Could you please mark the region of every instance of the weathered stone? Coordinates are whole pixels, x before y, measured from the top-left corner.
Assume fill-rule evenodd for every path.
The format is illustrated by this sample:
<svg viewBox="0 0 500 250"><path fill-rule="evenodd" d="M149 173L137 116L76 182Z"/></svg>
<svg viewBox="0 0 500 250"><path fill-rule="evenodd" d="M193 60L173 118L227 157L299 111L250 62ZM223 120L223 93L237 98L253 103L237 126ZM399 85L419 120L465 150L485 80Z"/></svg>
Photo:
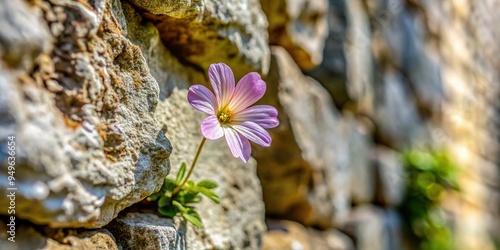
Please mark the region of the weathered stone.
<svg viewBox="0 0 500 250"><path fill-rule="evenodd" d="M267 222L269 231L265 235L263 242L262 250L297 249L304 249L302 250L310 249L310 245L308 233L306 228L302 225L298 223L290 221L280 221L268 220Z"/></svg>
<svg viewBox="0 0 500 250"><path fill-rule="evenodd" d="M337 250L354 250L355 248L353 241L350 237L339 231L335 229L331 229L324 231L320 231L312 229L309 229L309 233L311 245L311 249Z"/></svg>
<svg viewBox="0 0 500 250"><path fill-rule="evenodd" d="M479 46L472 47L477 50L480 55L492 64L480 70L480 74L487 76L491 76L490 80L499 80L500 76L497 71L489 71L488 68L494 65L498 68L500 64L500 60L497 56L500 52L500 46L497 41L500 34L500 29L494 25L500 22L500 16L495 15L495 9L499 7L500 3L496 1L483 1L468 3L466 2L458 3L462 1L454 1L456 5L460 5L458 12L462 15L461 20L470 21L473 27L472 31ZM468 16L463 15L462 13L466 13L470 10L470 15ZM500 91L497 83L497 93ZM499 107L498 101L496 104L497 110Z"/></svg>
<svg viewBox="0 0 500 250"><path fill-rule="evenodd" d="M47 243L47 238L30 225L25 225L20 222L20 220L16 220L15 223L16 224L13 229L14 233L12 236L8 231L11 231L11 226L6 225L11 221L2 218L0 225L0 249L18 250L31 249L42 249Z"/></svg>
<svg viewBox="0 0 500 250"><path fill-rule="evenodd" d="M358 108L361 112L370 114L373 110L371 104L374 98L372 82L374 75L374 70L371 47L371 32L367 15L363 8L363 4L361 0L350 0L346 2L346 9L348 21L347 36L345 45L345 52L347 64L347 90L352 99L357 101Z"/></svg>
<svg viewBox="0 0 500 250"><path fill-rule="evenodd" d="M0 33L0 59L4 61L10 67L19 69L30 70L34 64L35 59L43 52L47 52L52 44L50 33L46 25L42 22L40 17L34 12L30 10L24 1L18 0L1 0L0 3L0 27L2 31Z"/></svg>
<svg viewBox="0 0 500 250"><path fill-rule="evenodd" d="M261 0L262 9L266 13L269 23L269 40L270 44L282 46L287 50L298 65L303 69L310 69L320 64L322 60L323 54L324 43L328 33L328 24L327 20L328 6L328 0L285 0L273 1Z"/></svg>
<svg viewBox="0 0 500 250"><path fill-rule="evenodd" d="M51 238L47 238L47 245L42 249L47 250L80 250L91 249L114 250L118 250L119 248L115 241L115 239L109 231L105 229L98 229L90 231L62 230L58 230L55 232L50 232L49 234Z"/></svg>
<svg viewBox="0 0 500 250"><path fill-rule="evenodd" d="M499 190L500 190L500 168L496 165L491 162L485 161L480 159L476 159L477 165L476 164L477 173L479 174L479 178L486 184L491 186Z"/></svg>
<svg viewBox="0 0 500 250"><path fill-rule="evenodd" d="M397 211L392 209L384 210L384 223L387 236L388 240L387 245L388 243L388 248L385 249L394 250L405 249L404 244L405 244L404 240L403 219L401 215Z"/></svg>
<svg viewBox="0 0 500 250"><path fill-rule="evenodd" d="M481 211L482 209L477 207L471 206L467 206L461 209L461 213L469 215L461 218L456 218L455 224L453 228L456 245L456 249L460 250L473 249L481 249L492 250L496 249L495 243L493 242L488 230L494 229L489 227L490 223L493 222L492 217L488 216ZM467 188L471 188L469 185Z"/></svg>
<svg viewBox="0 0 500 250"><path fill-rule="evenodd" d="M186 244L183 232L179 232L171 219L160 217L156 214L138 213L131 212L121 215L105 227L116 237L117 242L121 249L157 249L161 250L172 249L190 249Z"/></svg>
<svg viewBox="0 0 500 250"><path fill-rule="evenodd" d="M496 189L491 189L489 190L490 194L490 197L487 202L487 210L490 216L488 228L489 231L492 236L493 242L500 242L500 190Z"/></svg>
<svg viewBox="0 0 500 250"><path fill-rule="evenodd" d="M217 182L220 186L214 191L220 196L221 204L216 204L205 198L197 207L205 227L199 231L189 225L187 229L186 241L190 249L227 249L231 248L242 249L255 249L260 247L265 230L264 217L264 205L262 199L261 187L256 174L256 163L252 158L246 165L239 159L233 157L224 139L213 141L206 141L191 179L196 180L209 179ZM182 162L190 164L202 139L199 125L206 115L193 109L187 101L187 90L174 90L172 94L158 105L156 116L165 129L167 136L175 146L171 158L172 174L176 173Z"/></svg>
<svg viewBox="0 0 500 250"><path fill-rule="evenodd" d="M406 176L401 156L398 152L382 146L379 146L374 149L373 156L377 171L377 201L386 206L393 207L399 205L403 198L405 190Z"/></svg>
<svg viewBox="0 0 500 250"><path fill-rule="evenodd" d="M0 139L1 143L0 178L7 181L7 136L15 136L16 148L16 216L41 224L47 224L54 227L99 227L106 224L123 209L143 199L160 188L163 178L169 171L168 160L171 149L169 141L162 133L154 116L159 91L157 82L150 74L140 49L125 38L111 13L108 5L103 9L103 1L92 1L93 5L56 0L49 2L37 2L36 8L43 13L47 25L61 24L65 31L55 35L54 50L38 59L36 70L28 76L20 73L15 77L4 71L0 73L0 87L2 94L0 98ZM6 207L8 203L5 193L9 184L2 180L0 206Z"/></svg>
<svg viewBox="0 0 500 250"><path fill-rule="evenodd" d="M269 220L268 223L270 231L267 232L264 238L262 250L286 250L290 249L315 250L353 250L354 246L352 241L349 237L334 229L326 231L320 231L306 228L302 225L298 223L290 221L279 221Z"/></svg>
<svg viewBox="0 0 500 250"><path fill-rule="evenodd" d="M373 146L372 132L368 125L362 122L346 116L343 121L346 128L343 129L342 135L348 135L347 140L343 142L348 144L348 168L350 175L350 195L352 202L356 204L369 203L373 201L375 197L375 191L376 171L371 161L371 153ZM341 186L337 186L337 188L344 188Z"/></svg>
<svg viewBox="0 0 500 250"><path fill-rule="evenodd" d="M203 73L180 63L178 58L175 57L170 51L166 49L161 40L158 29L150 22L146 19L140 16L132 6L126 2L121 3L117 0L113 0L113 10L117 19L121 21L122 28L131 42L140 47L143 55L147 62L150 73L158 83L160 88L160 99L166 98L175 87L180 88L184 88L188 87L190 83L196 83L198 84L205 83L207 80Z"/></svg>
<svg viewBox="0 0 500 250"><path fill-rule="evenodd" d="M378 129L377 131L380 141L392 147L401 149L411 144L412 137L417 133L421 122L420 117L417 111L415 101L412 97L405 80L402 75L395 72L385 72L375 90L374 109L374 114L373 118Z"/></svg>
<svg viewBox="0 0 500 250"><path fill-rule="evenodd" d="M194 66L206 72L210 64L218 62L224 62L232 68L238 79L250 71L258 71L266 75L269 67L269 53L267 27L267 20L260 6L259 0L216 0L194 1L133 0L129 1L140 10L144 16L153 21L160 32L162 40L166 47L185 64Z"/></svg>
<svg viewBox="0 0 500 250"><path fill-rule="evenodd" d="M400 0L391 1L377 1L379 6L374 6L372 11L373 23L373 51L375 59L379 61L388 63L400 68L406 69L408 62L412 63L422 48L422 37L419 37L412 22L413 21L410 15L404 7ZM400 6L391 8L388 6L389 2L394 2Z"/></svg>
<svg viewBox="0 0 500 250"><path fill-rule="evenodd" d="M112 234L108 230L104 229L90 230L59 229L41 228L43 227L33 225L25 221L20 220L16 220L15 231L15 237L11 239L15 241L15 243L7 239L12 236L5 232L9 230L5 225L9 223L1 219L0 249L20 250L29 249L60 250L77 250L96 249L117 250L119 249Z"/></svg>
<svg viewBox="0 0 500 250"><path fill-rule="evenodd" d="M298 67L284 49L280 47L272 47L272 59L270 75L266 80L269 89L261 102L277 107L279 114L280 126L270 131L273 142L270 148L254 148L253 155L258 161L258 174L262 184L267 214L300 222L307 225L314 225L322 227L330 227L333 222L333 205L339 197L332 197L332 181L335 177L340 159L335 156L338 151L336 128L339 122L331 100L319 83L310 78L303 76Z"/></svg>
<svg viewBox="0 0 500 250"><path fill-rule="evenodd" d="M207 5L208 5L207 1L198 1L180 0L182 1L174 0L168 0L164 1L152 0L141 1L137 0L132 0L131 3L141 10L146 11L152 14L157 15L170 15L175 18L195 18L203 14Z"/></svg>
<svg viewBox="0 0 500 250"><path fill-rule="evenodd" d="M436 59L433 55L433 50L424 51L426 50L420 52L414 62L407 62L408 67L407 70L410 82L415 90L416 95L415 95L418 107L425 110L429 113L438 113L441 105L445 98L440 72L440 67Z"/></svg>
<svg viewBox="0 0 500 250"><path fill-rule="evenodd" d="M347 67L346 56L344 48L344 44L347 36L346 4L344 0L329 0L329 8L327 17L329 29L323 52L323 59L320 65L307 73L317 80L327 89L331 96L337 107L341 107L351 100L350 99L347 89L346 71Z"/></svg>
<svg viewBox="0 0 500 250"><path fill-rule="evenodd" d="M422 36L423 31L419 29L422 25L418 26L420 19L414 19L411 14L405 7L404 3L399 0L393 0L391 1L385 1L377 7L374 15L375 31L373 37L373 46L374 56L377 61L400 69L408 78L413 87L414 93L420 107L430 113L437 112L444 96L440 74L440 67L438 63L437 53L430 48L424 47L424 40Z"/></svg>
<svg viewBox="0 0 500 250"><path fill-rule="evenodd" d="M383 211L376 207L369 205L364 205L353 209L349 219L344 228L347 233L355 239L356 249L363 250L380 250L389 249L389 235L384 225Z"/></svg>

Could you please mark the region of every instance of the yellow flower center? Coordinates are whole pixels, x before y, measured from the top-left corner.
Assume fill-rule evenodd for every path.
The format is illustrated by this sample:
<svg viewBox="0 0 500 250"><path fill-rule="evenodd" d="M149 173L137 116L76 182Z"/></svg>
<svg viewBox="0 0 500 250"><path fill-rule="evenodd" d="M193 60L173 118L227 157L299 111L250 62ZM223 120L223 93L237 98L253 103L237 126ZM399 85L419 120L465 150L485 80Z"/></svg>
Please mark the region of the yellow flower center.
<svg viewBox="0 0 500 250"><path fill-rule="evenodd" d="M217 114L217 117L220 123L225 124L229 123L231 120L232 113L226 108L219 110Z"/></svg>

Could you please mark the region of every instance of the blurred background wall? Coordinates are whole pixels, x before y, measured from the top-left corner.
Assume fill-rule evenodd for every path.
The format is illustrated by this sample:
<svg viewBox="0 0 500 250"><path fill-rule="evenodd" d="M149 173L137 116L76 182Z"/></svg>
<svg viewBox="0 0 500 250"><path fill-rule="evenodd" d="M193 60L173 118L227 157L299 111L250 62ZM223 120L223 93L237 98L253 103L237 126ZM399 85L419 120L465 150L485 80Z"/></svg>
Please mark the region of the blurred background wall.
<svg viewBox="0 0 500 250"><path fill-rule="evenodd" d="M309 187L309 193L303 195L314 212L321 216L323 211L314 203L323 196L322 183L331 181L335 222L344 225L355 224L358 229L354 229L358 244L366 244L366 249L401 249L391 230L394 221L393 208L399 204L404 185L398 185L401 171L400 152L413 148L424 149L446 148L455 162L460 166L459 182L462 188L461 192L447 197L442 205L451 216L453 222L455 246L460 249L495 249L492 239L498 241L499 193L499 62L498 58L500 29L495 26L500 17L492 11L500 3L496 1L402 1L394 0L354 1L260 1L269 19L270 44L283 46L305 73L319 82L329 93L335 105L339 135L331 137L331 148L336 147L333 158L335 169L330 180L318 180L314 175L324 175L323 162L310 161L311 179L301 184ZM306 205L291 205L288 212L278 211L266 201L267 212L317 226L325 222L324 217L318 220L306 218L303 212L295 213ZM281 175L276 174L276 179L269 179L269 199L273 205L278 202L272 192L275 181L282 180ZM362 228L371 220L380 223L378 232ZM266 173L274 171L268 165L261 176L266 199ZM368 230L373 235L362 235L361 230ZM284 52L275 48L276 55ZM324 41L324 50L320 49Z"/></svg>

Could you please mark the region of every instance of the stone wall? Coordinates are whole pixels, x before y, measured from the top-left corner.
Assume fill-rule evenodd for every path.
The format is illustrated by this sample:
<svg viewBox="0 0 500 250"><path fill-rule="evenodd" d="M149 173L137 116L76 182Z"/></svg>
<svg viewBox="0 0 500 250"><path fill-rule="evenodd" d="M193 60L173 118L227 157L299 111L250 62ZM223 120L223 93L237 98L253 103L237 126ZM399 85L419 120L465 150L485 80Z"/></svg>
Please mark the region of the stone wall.
<svg viewBox="0 0 500 250"><path fill-rule="evenodd" d="M405 178L401 154L407 148L446 147L462 168L460 178L461 194L445 198L443 206L451 216L458 249L496 249L500 241L500 59L498 1L362 0L237 0L160 1L156 0L0 0L0 207L9 207L8 156L8 136L16 136L16 244L8 241L8 209L0 210L0 249L399 249L408 248L402 229L403 219L396 209L404 196ZM232 157L223 139L206 143L193 179L214 179L221 185L215 190L222 199L219 206L206 199L197 206L206 227L198 229L179 221L162 218L141 201L161 187L164 175L175 175L182 161L190 162L201 137L198 126L204 116L190 107L186 100L186 89L193 84L208 84L207 71L209 64L223 61L233 69L237 80L250 71L259 72L267 84L267 91L260 103L274 105L279 111L280 126L270 130L273 142L269 149L253 144L252 159L246 164Z"/></svg>

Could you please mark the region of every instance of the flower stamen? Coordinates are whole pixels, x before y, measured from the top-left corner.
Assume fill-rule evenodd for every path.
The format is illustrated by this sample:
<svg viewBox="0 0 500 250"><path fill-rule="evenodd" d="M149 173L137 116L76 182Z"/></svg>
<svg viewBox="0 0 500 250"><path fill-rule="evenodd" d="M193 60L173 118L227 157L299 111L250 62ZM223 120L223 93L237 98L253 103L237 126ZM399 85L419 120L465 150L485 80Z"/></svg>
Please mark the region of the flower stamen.
<svg viewBox="0 0 500 250"><path fill-rule="evenodd" d="M232 115L231 111L230 111L226 108L219 110L217 114L217 117L220 123L225 124L226 124L230 123Z"/></svg>

